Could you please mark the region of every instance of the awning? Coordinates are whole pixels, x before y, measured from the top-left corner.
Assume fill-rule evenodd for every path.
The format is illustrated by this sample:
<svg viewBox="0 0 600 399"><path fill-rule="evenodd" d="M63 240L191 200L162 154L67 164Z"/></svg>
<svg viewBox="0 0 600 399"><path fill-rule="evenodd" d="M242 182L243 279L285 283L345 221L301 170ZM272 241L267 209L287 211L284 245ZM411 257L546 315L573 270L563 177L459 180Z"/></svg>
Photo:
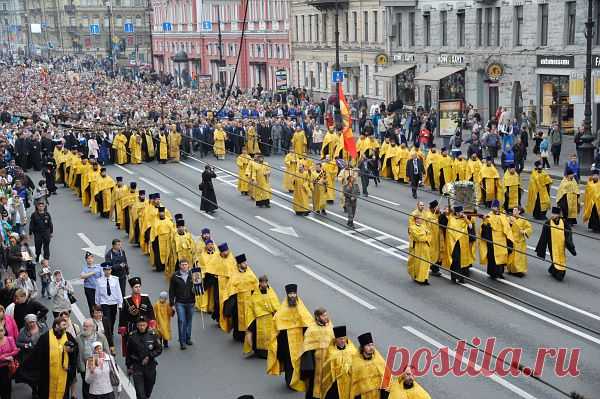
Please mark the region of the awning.
<svg viewBox="0 0 600 399"><path fill-rule="evenodd" d="M380 80L392 80L395 76L408 70L415 67L415 64L396 64L383 69L378 72L374 73L374 78Z"/></svg>
<svg viewBox="0 0 600 399"><path fill-rule="evenodd" d="M460 67L442 66L443 67L438 67L431 70L418 75L415 78L415 80L428 81L438 81L457 72L461 71L465 69L464 67Z"/></svg>

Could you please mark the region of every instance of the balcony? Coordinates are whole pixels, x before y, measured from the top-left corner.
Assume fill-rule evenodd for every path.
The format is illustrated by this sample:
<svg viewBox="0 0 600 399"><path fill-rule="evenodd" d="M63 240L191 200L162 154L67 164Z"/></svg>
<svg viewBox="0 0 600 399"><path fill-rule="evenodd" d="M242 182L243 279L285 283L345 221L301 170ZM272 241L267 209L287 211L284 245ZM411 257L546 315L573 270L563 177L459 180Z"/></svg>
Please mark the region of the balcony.
<svg viewBox="0 0 600 399"><path fill-rule="evenodd" d="M65 5L64 7L65 13L70 14L75 14L76 10L76 7L72 4L70 5Z"/></svg>
<svg viewBox="0 0 600 399"><path fill-rule="evenodd" d="M306 0L307 5L312 6L320 10L322 10L331 9L336 7L336 3L339 8L344 8L348 6L349 4L349 0Z"/></svg>

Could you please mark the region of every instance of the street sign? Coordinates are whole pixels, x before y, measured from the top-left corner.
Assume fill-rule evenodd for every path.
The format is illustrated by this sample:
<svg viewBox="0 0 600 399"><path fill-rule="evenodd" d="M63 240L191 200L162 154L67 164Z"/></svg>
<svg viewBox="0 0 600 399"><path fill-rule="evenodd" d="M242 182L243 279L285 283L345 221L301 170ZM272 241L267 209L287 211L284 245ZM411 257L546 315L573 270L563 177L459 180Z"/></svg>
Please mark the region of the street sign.
<svg viewBox="0 0 600 399"><path fill-rule="evenodd" d="M206 21L202 21L202 30L205 31L212 31L212 22L208 20L204 20Z"/></svg>
<svg viewBox="0 0 600 399"><path fill-rule="evenodd" d="M172 31L172 23L170 22L163 22L162 26L163 30L163 31L167 32Z"/></svg>
<svg viewBox="0 0 600 399"><path fill-rule="evenodd" d="M335 83L342 83L343 81L344 74L343 71L332 71L332 82Z"/></svg>
<svg viewBox="0 0 600 399"><path fill-rule="evenodd" d="M90 34L95 35L99 35L100 33L100 25L98 24L91 24L90 27Z"/></svg>
<svg viewBox="0 0 600 399"><path fill-rule="evenodd" d="M48 42L47 45L48 49L53 49L54 47L53 43L52 42Z"/></svg>
<svg viewBox="0 0 600 399"><path fill-rule="evenodd" d="M134 27L133 23L125 23L124 26L124 32L127 33L134 33Z"/></svg>

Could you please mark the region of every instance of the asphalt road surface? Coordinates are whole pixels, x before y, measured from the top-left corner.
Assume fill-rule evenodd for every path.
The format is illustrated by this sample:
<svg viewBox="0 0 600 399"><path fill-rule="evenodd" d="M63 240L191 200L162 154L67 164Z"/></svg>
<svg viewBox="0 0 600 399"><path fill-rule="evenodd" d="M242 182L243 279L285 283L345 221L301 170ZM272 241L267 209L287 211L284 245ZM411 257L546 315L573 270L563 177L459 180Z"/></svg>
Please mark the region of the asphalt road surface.
<svg viewBox="0 0 600 399"><path fill-rule="evenodd" d="M234 253L246 253L249 263L257 275L267 274L273 287L281 297L286 283L298 283L300 295L311 311L320 305L326 307L335 325L347 324L349 337L355 342L359 334L371 330L378 348L385 358L389 346L403 346L412 353L419 348L456 347L456 338L496 338L495 354L505 347L523 348L521 365L533 365L538 347L580 349L579 376L562 378L555 376L552 360L548 360L541 379L565 392L577 391L592 399L599 388L600 362L597 355L600 345L600 312L598 305L599 272L595 258L600 238L580 225L575 230L590 237L574 235L578 257L568 256L569 265L591 276L570 269L564 282L554 281L547 272L548 264L532 256L529 260L529 274L521 280L507 275L505 280L491 281L478 264L471 276L476 281L462 285L451 284L447 273L442 277L430 277L431 286L415 285L406 272L407 240L407 215L416 207L408 187L388 181L376 188L371 183L369 198L359 200L354 232L348 229L339 203L328 206L328 216L297 217L291 210L291 198L282 186L282 157L270 157L274 194L271 209L258 208L235 190L237 168L232 157L224 161L207 160L219 168L215 188L220 208L214 216L199 212L200 194L197 189L205 160L188 159L179 163L108 166L111 176L123 176L126 182L135 181L148 192L160 191L163 201L172 213L184 213L188 229L196 236L204 226L210 228L216 243L227 242ZM241 346L220 331L209 317L194 313L193 347L183 353L175 343L159 357L158 376L153 398L234 398L246 392L257 398L305 397L286 388L282 377L266 376L264 360L243 358ZM90 214L70 190L60 188L59 195L51 198L50 210L55 224L51 262L53 268L62 269L67 279L76 279L83 264L83 252L90 247L100 254L113 238L127 238L113 224ZM516 398L560 398L565 396L543 383L526 376L435 377L431 372L418 379L434 398L467 397L493 399ZM147 258L135 247L125 244L132 274L142 277L144 291L154 302L168 284L163 275L152 271ZM79 308L86 309L82 285L76 285ZM535 248L541 225L534 224L534 233L528 244ZM428 201L439 197L422 191L419 200ZM132 395L131 385L126 384L126 394ZM176 319L171 327L176 338Z"/></svg>

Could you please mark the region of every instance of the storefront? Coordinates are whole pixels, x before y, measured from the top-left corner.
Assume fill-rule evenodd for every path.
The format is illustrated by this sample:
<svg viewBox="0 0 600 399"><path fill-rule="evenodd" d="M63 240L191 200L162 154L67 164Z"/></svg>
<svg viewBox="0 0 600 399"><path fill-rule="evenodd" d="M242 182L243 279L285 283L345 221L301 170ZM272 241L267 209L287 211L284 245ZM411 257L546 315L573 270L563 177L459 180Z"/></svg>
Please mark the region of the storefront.
<svg viewBox="0 0 600 399"><path fill-rule="evenodd" d="M556 122L560 125L564 133L573 134L575 129L575 102L582 102L583 98L574 98L579 90L579 77L574 74L575 62L575 56L551 55L538 55L536 73L539 77L539 103L540 107L539 114L539 122L542 127L549 127Z"/></svg>
<svg viewBox="0 0 600 399"><path fill-rule="evenodd" d="M417 104L421 106L426 110L437 110L439 117L439 136L449 136L453 135L460 120L460 114L464 108L465 96L465 68L459 64L464 64L464 58L461 56L451 56L443 55L438 58L438 63L446 65L436 67L415 77L418 95ZM447 64L454 64L452 67Z"/></svg>
<svg viewBox="0 0 600 399"><path fill-rule="evenodd" d="M375 79L384 82L384 97L387 103L396 102L402 102L403 106L415 107L415 79L416 69L415 58L413 54L395 54L393 57L393 63L374 74Z"/></svg>

